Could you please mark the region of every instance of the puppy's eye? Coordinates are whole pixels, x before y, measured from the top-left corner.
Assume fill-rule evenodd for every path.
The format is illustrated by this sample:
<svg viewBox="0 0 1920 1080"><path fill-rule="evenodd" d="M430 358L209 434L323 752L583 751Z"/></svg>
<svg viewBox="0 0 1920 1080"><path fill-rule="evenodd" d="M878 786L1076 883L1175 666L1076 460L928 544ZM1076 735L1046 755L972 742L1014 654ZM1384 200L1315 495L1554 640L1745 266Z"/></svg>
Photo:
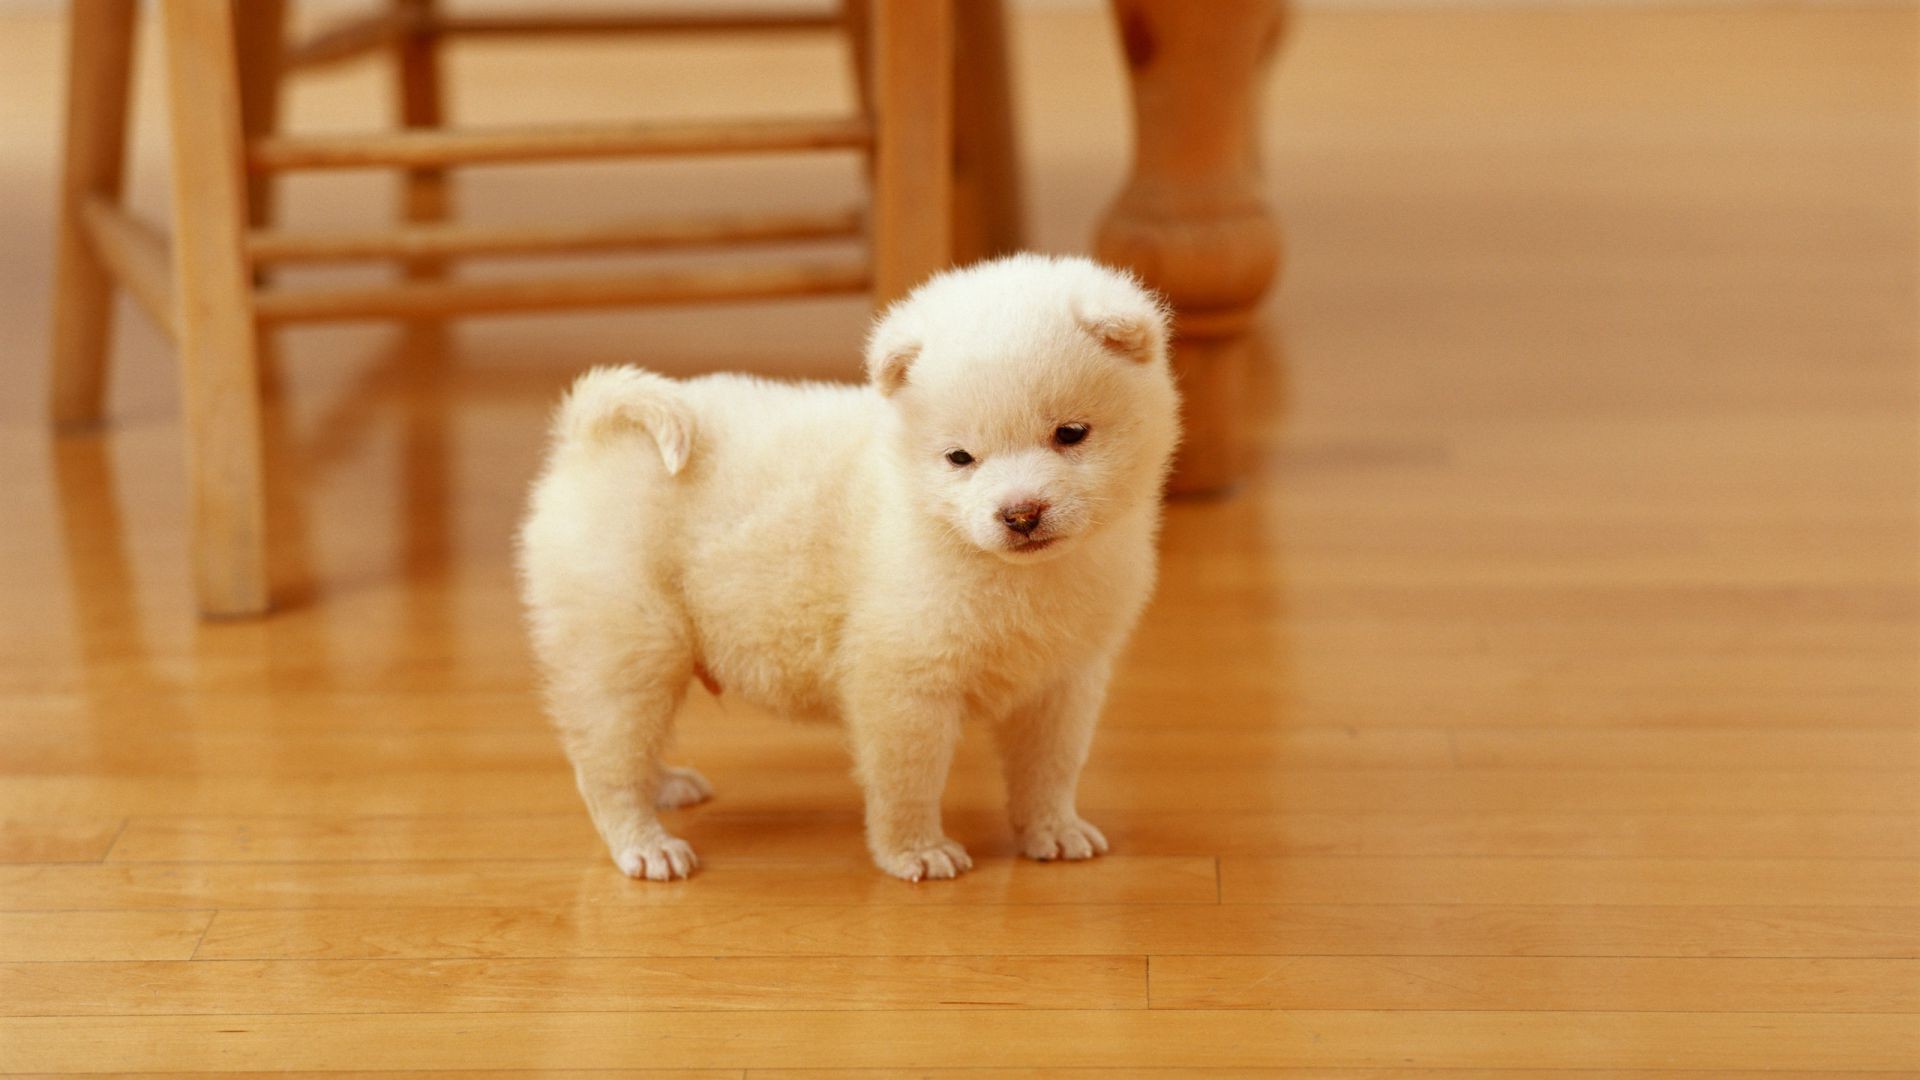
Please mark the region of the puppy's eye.
<svg viewBox="0 0 1920 1080"><path fill-rule="evenodd" d="M1083 441L1089 433L1089 426L1083 423L1070 423L1058 427L1053 434L1055 444L1061 446L1073 446Z"/></svg>
<svg viewBox="0 0 1920 1080"><path fill-rule="evenodd" d="M955 449L947 452L944 456L949 463L956 467L962 467L972 464L975 459L971 454L962 449Z"/></svg>

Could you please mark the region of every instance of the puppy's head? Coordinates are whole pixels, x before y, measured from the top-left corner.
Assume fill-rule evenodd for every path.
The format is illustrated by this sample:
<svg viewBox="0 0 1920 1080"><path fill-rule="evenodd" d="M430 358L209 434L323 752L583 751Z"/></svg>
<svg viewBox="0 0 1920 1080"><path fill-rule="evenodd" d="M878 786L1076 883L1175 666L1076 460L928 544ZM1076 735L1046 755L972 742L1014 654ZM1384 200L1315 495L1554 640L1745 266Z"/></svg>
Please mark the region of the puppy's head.
<svg viewBox="0 0 1920 1080"><path fill-rule="evenodd" d="M895 409L894 451L916 506L985 552L1016 562L1049 559L1141 505L1156 501L1177 439L1177 399L1167 362L1168 322L1164 307L1132 278L1084 259L1020 255L938 275L884 313L866 350L869 378Z"/></svg>

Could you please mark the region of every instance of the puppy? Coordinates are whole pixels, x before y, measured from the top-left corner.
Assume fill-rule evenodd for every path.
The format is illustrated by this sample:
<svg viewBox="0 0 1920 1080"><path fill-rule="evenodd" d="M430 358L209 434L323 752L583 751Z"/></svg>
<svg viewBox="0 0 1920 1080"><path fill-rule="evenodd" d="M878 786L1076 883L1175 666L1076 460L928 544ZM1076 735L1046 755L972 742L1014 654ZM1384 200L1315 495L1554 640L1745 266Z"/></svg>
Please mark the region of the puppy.
<svg viewBox="0 0 1920 1080"><path fill-rule="evenodd" d="M966 851L942 832L940 799L963 720L990 725L1003 756L1009 811L1022 853L1037 859L1085 859L1107 850L1107 840L1076 811L1076 788L1114 662L1152 588L1162 485L1177 438L1177 397L1167 362L1167 313L1133 279L1083 259L1022 255L941 274L884 313L867 346L868 385L785 384L728 374L676 381L629 367L597 369L578 379L558 411L547 466L534 488L519 547L524 596L548 703L591 817L622 872L656 881L686 877L698 864L690 845L665 831L655 809L690 804L711 795L698 773L661 764L678 706L693 678L793 718L845 724L866 798L866 841L879 868L906 880L952 878L972 866Z"/></svg>

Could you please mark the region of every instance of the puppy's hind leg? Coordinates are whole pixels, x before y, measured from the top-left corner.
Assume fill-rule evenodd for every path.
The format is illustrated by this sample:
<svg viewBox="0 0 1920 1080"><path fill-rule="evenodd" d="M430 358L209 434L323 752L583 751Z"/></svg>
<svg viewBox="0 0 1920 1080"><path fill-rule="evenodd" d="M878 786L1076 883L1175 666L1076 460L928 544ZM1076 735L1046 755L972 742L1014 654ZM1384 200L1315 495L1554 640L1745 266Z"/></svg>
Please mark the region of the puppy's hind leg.
<svg viewBox="0 0 1920 1080"><path fill-rule="evenodd" d="M660 809L676 809L699 804L713 798L712 784L698 771L689 767L661 765L659 771L654 805Z"/></svg>
<svg viewBox="0 0 1920 1080"><path fill-rule="evenodd" d="M673 722L692 672L689 652L677 634L662 632L656 640L610 642L584 634L541 644L550 677L548 693L551 712L593 821L619 868L630 877L659 881L687 878L698 865L690 845L665 831L656 811L664 795L684 799L689 776L705 782L690 770L673 770L659 765L659 755L671 738Z"/></svg>

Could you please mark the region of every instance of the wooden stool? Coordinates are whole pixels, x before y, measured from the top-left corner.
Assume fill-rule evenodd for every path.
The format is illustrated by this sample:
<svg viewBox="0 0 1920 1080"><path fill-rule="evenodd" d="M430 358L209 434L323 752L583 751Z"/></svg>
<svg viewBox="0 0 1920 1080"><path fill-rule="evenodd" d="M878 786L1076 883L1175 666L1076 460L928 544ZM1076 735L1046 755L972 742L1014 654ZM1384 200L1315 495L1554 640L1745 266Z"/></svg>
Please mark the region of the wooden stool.
<svg viewBox="0 0 1920 1080"><path fill-rule="evenodd" d="M1004 88L962 112L956 182L954 70L956 16L962 48L1003 69L997 4L946 0L849 0L842 11L815 16L732 14L558 16L539 4L528 17L456 17L435 12L433 0L393 0L389 9L283 51L284 0L160 0L172 125L173 243L122 209L121 194L136 0L74 0L53 339L53 417L60 426L100 421L114 285L121 284L175 341L180 353L198 600L206 616L256 615L268 607L257 341L264 327L307 320L442 315L870 292L884 305L951 261L1017 245ZM745 30L852 30L864 106L852 115L803 120L442 129L435 47L445 36L486 34ZM761 214L724 220L627 222L600 228L495 228L437 223L446 213L445 169L489 162L829 150L860 151L871 155L872 205L869 214ZM871 258L510 281L444 278L434 271L453 258L853 236L866 229ZM284 136L273 129L282 68L390 46L400 66L403 131L354 135ZM282 171L359 167L404 169L408 225L346 234L302 234L269 227L269 179ZM256 284L257 270L277 262L394 259L409 268L408 279L385 286L284 289Z"/></svg>

